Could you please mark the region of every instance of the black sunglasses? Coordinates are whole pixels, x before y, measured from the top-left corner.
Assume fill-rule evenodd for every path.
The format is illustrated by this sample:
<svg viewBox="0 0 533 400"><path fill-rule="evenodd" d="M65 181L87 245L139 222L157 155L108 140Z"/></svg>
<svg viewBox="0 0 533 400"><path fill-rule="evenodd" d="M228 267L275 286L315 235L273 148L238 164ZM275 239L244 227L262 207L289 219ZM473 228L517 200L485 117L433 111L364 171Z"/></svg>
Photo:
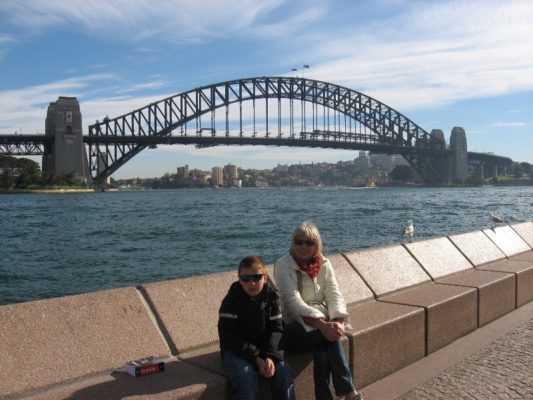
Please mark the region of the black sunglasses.
<svg viewBox="0 0 533 400"><path fill-rule="evenodd" d="M249 275L239 275L239 279L243 282L257 282L261 280L263 278L264 274L253 274Z"/></svg>
<svg viewBox="0 0 533 400"><path fill-rule="evenodd" d="M312 240L295 239L294 242L297 245L302 245L304 244L310 247L316 245L316 241Z"/></svg>

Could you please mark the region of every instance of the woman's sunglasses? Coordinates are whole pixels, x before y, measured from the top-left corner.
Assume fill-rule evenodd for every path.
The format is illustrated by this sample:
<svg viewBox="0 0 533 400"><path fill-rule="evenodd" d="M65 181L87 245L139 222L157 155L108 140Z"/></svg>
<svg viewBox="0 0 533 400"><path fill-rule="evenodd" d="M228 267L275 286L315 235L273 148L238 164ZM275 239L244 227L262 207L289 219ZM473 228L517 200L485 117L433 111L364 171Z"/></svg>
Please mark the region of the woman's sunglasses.
<svg viewBox="0 0 533 400"><path fill-rule="evenodd" d="M300 246L301 245L305 244L307 246L311 247L316 245L316 241L312 240L295 239L294 242L295 244Z"/></svg>
<svg viewBox="0 0 533 400"><path fill-rule="evenodd" d="M243 282L257 282L261 280L263 278L264 274L253 274L249 275L239 275L239 279Z"/></svg>

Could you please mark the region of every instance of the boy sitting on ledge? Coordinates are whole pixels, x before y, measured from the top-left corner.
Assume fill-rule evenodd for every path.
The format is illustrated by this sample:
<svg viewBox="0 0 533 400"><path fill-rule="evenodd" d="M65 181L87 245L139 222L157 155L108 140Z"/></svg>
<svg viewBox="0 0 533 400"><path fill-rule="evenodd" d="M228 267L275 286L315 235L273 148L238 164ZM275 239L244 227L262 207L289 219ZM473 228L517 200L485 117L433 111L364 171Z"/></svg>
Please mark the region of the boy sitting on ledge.
<svg viewBox="0 0 533 400"><path fill-rule="evenodd" d="M233 390L234 399L245 400L255 400L259 398L259 387L258 382L259 376L268 381L273 399L288 400L295 400L293 377L290 370L278 348L283 329L278 295L267 281L267 272L263 260L256 256L248 256L241 261L238 268L238 281L232 284L220 307L218 328L223 364L229 381Z"/></svg>

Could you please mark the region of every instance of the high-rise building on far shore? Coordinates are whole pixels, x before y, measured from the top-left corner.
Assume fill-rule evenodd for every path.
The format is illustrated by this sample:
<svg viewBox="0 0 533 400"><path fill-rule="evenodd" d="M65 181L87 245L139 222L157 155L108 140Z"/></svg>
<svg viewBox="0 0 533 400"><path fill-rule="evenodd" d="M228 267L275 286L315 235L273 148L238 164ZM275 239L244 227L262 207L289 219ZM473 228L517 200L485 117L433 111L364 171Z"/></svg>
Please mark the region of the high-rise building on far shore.
<svg viewBox="0 0 533 400"><path fill-rule="evenodd" d="M403 158L399 155L393 154L392 155L384 154L370 154L369 157L372 167L378 169L386 171L387 173L392 171L398 163L398 159Z"/></svg>
<svg viewBox="0 0 533 400"><path fill-rule="evenodd" d="M218 186L222 186L224 183L224 175L223 173L224 171L222 167L213 167L212 170L212 184Z"/></svg>
<svg viewBox="0 0 533 400"><path fill-rule="evenodd" d="M177 175L180 177L188 177L189 175L189 166L187 165L180 167L177 168Z"/></svg>
<svg viewBox="0 0 533 400"><path fill-rule="evenodd" d="M227 181L232 181L238 179L238 173L237 166L232 164L228 164L224 166L223 172L224 180Z"/></svg>
<svg viewBox="0 0 533 400"><path fill-rule="evenodd" d="M366 173L369 169L371 165L370 160L366 151L360 151L358 156L354 161L354 166L359 169L362 173Z"/></svg>

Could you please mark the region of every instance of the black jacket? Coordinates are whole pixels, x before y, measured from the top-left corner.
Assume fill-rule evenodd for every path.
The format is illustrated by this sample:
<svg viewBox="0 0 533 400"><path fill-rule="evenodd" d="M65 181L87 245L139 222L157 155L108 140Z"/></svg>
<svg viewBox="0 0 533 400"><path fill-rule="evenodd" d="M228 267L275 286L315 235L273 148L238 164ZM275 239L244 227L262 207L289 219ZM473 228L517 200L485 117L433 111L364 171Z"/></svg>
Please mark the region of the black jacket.
<svg viewBox="0 0 533 400"><path fill-rule="evenodd" d="M219 312L218 328L221 351L228 351L250 362L255 366L256 357L264 358L269 357L275 361L283 359L278 347L283 330L281 313L278 293L266 282L260 294L254 300L245 292L238 281L232 284L228 293L223 300Z"/></svg>

